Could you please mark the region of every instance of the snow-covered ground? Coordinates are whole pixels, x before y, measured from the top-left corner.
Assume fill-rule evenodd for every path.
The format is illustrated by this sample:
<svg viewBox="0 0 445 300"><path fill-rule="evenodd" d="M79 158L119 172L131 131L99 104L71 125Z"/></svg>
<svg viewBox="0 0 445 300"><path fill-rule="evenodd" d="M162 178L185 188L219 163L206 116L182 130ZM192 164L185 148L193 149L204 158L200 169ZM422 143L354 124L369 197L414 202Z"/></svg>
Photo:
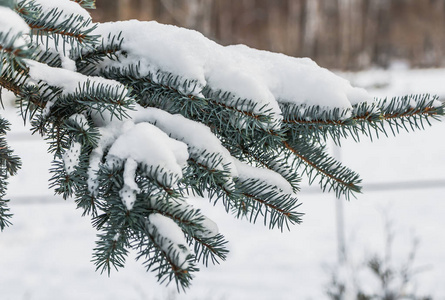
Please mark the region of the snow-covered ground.
<svg viewBox="0 0 445 300"><path fill-rule="evenodd" d="M13 226L0 233L0 299L37 299L41 300L60 299L311 299L323 299L324 287L330 279L325 267L334 265L337 260L335 209L336 200L333 195L317 193L315 188L304 187L300 195L302 211L306 213L303 224L292 227L291 232L270 231L261 224L253 225L226 215L221 206L213 207L200 198L193 202L202 208L208 216L218 223L220 230L230 242L230 253L227 261L218 266L202 267L187 293L177 294L174 286L159 286L151 273L147 274L142 266L130 256L126 268L107 276L96 273L90 260L95 237L88 218L83 218L72 202L58 199L47 188L47 170L50 166L50 158L46 153L46 147L38 137L31 137L21 129L20 119L16 118L14 122L15 133L10 134L10 143L22 158L24 166L17 177L11 179L8 196L12 201L10 206L14 214ZM393 221L396 235L394 243L394 261L404 261L412 244L411 236L415 235L421 240L414 267L426 268L415 277L419 293L432 295L436 299L445 299L445 150L445 123L435 122L433 127L417 132L376 140L372 143L364 138L359 144L349 141L342 142L341 156L344 163L361 174L364 182L364 193L349 202L343 202L347 245L349 257L359 263L373 253L384 251L384 214ZM413 93L433 93L445 98L445 70L409 70L398 68L388 72L376 70L353 74L342 74L356 85L365 86L374 96L401 95ZM386 190L389 185L399 187L395 190ZM14 113L6 112L12 119Z"/></svg>

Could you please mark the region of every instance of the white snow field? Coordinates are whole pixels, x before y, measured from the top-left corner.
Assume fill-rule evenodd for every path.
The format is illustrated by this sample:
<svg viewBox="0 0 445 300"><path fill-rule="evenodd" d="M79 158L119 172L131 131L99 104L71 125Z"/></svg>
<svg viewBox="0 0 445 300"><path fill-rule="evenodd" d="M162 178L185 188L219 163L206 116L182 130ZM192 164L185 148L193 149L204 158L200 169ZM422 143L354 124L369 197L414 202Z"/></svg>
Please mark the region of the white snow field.
<svg viewBox="0 0 445 300"><path fill-rule="evenodd" d="M335 195L319 193L316 187L303 186L299 196L305 216L303 224L292 227L290 232L270 231L260 221L255 226L226 214L222 205L213 207L203 199L194 199L193 204L203 208L204 213L218 224L220 230L229 241L230 253L227 260L220 265L201 268L186 293L177 293L174 283L167 287L157 284L153 273L146 273L140 262L134 262L134 256L129 257L125 268L107 275L96 273L90 260L95 239L95 233L88 218L83 217L73 202L55 198L47 187L51 157L46 152L46 146L39 137L32 137L23 129L22 122L10 109L5 115L14 123L10 143L23 160L23 167L18 176L11 179L8 195L13 214L13 226L0 233L0 299L10 300L21 299L44 300L92 299L96 300L159 299L324 299L324 288L330 278L325 266L333 266L337 260L335 213ZM393 257L396 262L404 261L411 247L413 234L421 240L414 266L423 270L414 279L419 294L430 294L435 299L445 299L445 123L434 122L434 126L422 131L371 141L364 137L359 144L347 140L342 143L341 155L343 162L362 176L365 192L348 202L344 201L346 236L349 257L359 263L373 253L384 251L384 214L393 221L395 234ZM399 68L387 72L375 70L353 74L344 74L355 86L365 86L372 95L401 95L413 93L434 93L445 99L445 70L408 70ZM393 185L397 190L388 190ZM374 282L365 282L370 287Z"/></svg>

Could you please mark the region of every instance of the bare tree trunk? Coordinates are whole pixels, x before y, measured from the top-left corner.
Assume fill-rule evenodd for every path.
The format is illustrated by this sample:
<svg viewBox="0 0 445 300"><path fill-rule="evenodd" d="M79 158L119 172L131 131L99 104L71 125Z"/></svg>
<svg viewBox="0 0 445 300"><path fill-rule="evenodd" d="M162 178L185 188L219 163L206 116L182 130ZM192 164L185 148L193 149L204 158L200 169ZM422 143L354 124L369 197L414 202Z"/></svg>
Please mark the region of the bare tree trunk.
<svg viewBox="0 0 445 300"><path fill-rule="evenodd" d="M138 19L143 20L151 20L155 19L154 8L154 1L152 0L139 0L139 7L138 5L139 11L139 15Z"/></svg>
<svg viewBox="0 0 445 300"><path fill-rule="evenodd" d="M364 17L362 10L364 0L340 0L339 5L339 19L340 28L341 54L341 64L343 68L351 68L358 64L362 50L363 30L363 23Z"/></svg>
<svg viewBox="0 0 445 300"><path fill-rule="evenodd" d="M91 11L92 15L95 20L103 21L116 20L118 19L118 10L117 1L97 0L96 0L96 4L98 9L94 10Z"/></svg>
<svg viewBox="0 0 445 300"><path fill-rule="evenodd" d="M267 43L264 48L277 52L286 52L286 46L285 48L286 40L286 36L284 31L283 20L283 4L287 4L280 1L277 3L267 3L266 8L268 13L267 16Z"/></svg>
<svg viewBox="0 0 445 300"><path fill-rule="evenodd" d="M186 26L187 14L185 7L184 9L185 4L183 0L159 0L160 5L163 9L164 13L162 15L164 23L165 22L173 23L177 24L181 26Z"/></svg>
<svg viewBox="0 0 445 300"><path fill-rule="evenodd" d="M121 20L127 20L131 18L133 14L132 7L132 1L130 0L117 0L118 4L118 9L117 7L118 13L118 19Z"/></svg>
<svg viewBox="0 0 445 300"><path fill-rule="evenodd" d="M339 65L341 62L342 45L340 20L339 3L340 0L323 0L321 3L321 7L320 28L317 37L319 46L318 47L317 56L313 58L323 65L330 66L334 64Z"/></svg>
<svg viewBox="0 0 445 300"><path fill-rule="evenodd" d="M287 21L286 35L287 37L287 45L286 43L287 52L291 55L297 56L301 52L301 48L300 41L303 35L300 24L300 21L302 17L303 7L303 0L288 0Z"/></svg>
<svg viewBox="0 0 445 300"><path fill-rule="evenodd" d="M392 0L380 0L379 5L380 3L379 12L379 20L378 33L377 31L378 38L376 47L377 51L377 60L376 60L378 64L384 67L388 67L390 62L391 50L390 44L391 44L390 38L391 20L391 4Z"/></svg>
<svg viewBox="0 0 445 300"><path fill-rule="evenodd" d="M445 1L437 1L433 3L430 2L431 7L429 7L429 11L433 11L433 16L431 25L427 28L432 27L433 29L431 32L431 52L429 56L431 56L431 61L428 63L431 65L437 66L445 63L445 5Z"/></svg>
<svg viewBox="0 0 445 300"><path fill-rule="evenodd" d="M339 0L338 4L339 8L338 7L339 13L339 29L340 33L339 37L340 43L340 55L341 67L346 66L350 58L350 52L351 44L350 46L351 32L351 11L350 13L351 0Z"/></svg>
<svg viewBox="0 0 445 300"><path fill-rule="evenodd" d="M363 43L362 60L369 64L376 62L377 52L376 45L378 41L378 31L379 9L379 0L364 0L364 10L363 14L365 17L364 25L364 29L362 34L365 38Z"/></svg>
<svg viewBox="0 0 445 300"><path fill-rule="evenodd" d="M218 20L217 25L218 29L216 33L217 38L224 43L226 43L233 40L233 22L232 18L233 14L232 9L232 0L219 0L216 4L219 16L217 18Z"/></svg>
<svg viewBox="0 0 445 300"><path fill-rule="evenodd" d="M185 21L186 27L200 30L203 34L208 36L212 35L211 21L212 17L213 5L213 0L189 0L188 2L187 15Z"/></svg>
<svg viewBox="0 0 445 300"><path fill-rule="evenodd" d="M315 57L317 54L316 44L317 40L317 35L319 31L320 17L319 4L319 0L306 0L305 15L306 15L305 22L303 40L303 52L310 56L311 52Z"/></svg>

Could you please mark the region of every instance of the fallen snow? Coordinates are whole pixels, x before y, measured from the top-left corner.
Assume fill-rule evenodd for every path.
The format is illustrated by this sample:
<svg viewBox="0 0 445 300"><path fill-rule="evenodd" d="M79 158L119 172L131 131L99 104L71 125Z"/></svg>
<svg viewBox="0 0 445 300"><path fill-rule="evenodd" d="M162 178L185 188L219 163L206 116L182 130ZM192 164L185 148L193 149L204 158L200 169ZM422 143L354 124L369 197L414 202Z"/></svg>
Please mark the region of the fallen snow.
<svg viewBox="0 0 445 300"><path fill-rule="evenodd" d="M283 177L279 174L275 172L268 169L262 169L251 166L238 160L235 160L235 164L239 174L239 178L245 180L253 179L261 181L266 183L272 186L275 186L285 194L293 194L293 189L289 182Z"/></svg>
<svg viewBox="0 0 445 300"><path fill-rule="evenodd" d="M125 86L116 81L96 76L86 76L68 69L58 68L51 67L45 64L29 59L24 59L29 69L30 84L37 84L41 81L49 85L49 86L61 88L62 95L79 93L83 90L89 88L103 86L105 91L106 90L110 91L110 94L114 93L118 97L122 95L128 95L129 93ZM51 107L56 103L58 97L55 97L47 102L42 113L43 115L47 115L50 111Z"/></svg>
<svg viewBox="0 0 445 300"><path fill-rule="evenodd" d="M191 254L189 249L188 249L184 234L177 224L169 218L157 213L149 215L147 226L151 234L154 234L155 231L159 234L161 238L156 240L163 250L175 264L183 269L187 269L189 267L189 263L187 260Z"/></svg>
<svg viewBox="0 0 445 300"><path fill-rule="evenodd" d="M92 20L88 11L83 8L77 3L75 1L65 0L33 0L31 1L27 0L27 2L34 2L41 8L43 15L45 15L56 9L59 14L60 12L60 16L58 19L54 19L55 24L60 24L68 19L72 16L80 16L84 19L82 21Z"/></svg>
<svg viewBox="0 0 445 300"><path fill-rule="evenodd" d="M80 161L79 158L80 158L81 150L81 144L77 142L73 142L70 147L63 155L64 166L67 173L71 174L75 171L75 167L77 167Z"/></svg>
<svg viewBox="0 0 445 300"><path fill-rule="evenodd" d="M135 125L130 120L121 124L124 128L122 132L110 148L106 158L106 166L112 167L116 162L119 165L129 158L152 169L160 168L158 174L157 180L164 183L163 176L166 174L174 180L169 184L174 185L176 180L182 178L182 168L186 165L189 155L187 149L187 145L171 138L164 132L155 126L148 123L140 123Z"/></svg>
<svg viewBox="0 0 445 300"><path fill-rule="evenodd" d="M89 192L94 196L96 196L98 191L98 182L97 177L100 166L106 150L110 147L117 138L120 132L119 128L112 129L104 127L99 129L100 136L97 147L93 149L90 155L88 174L88 178L87 183ZM118 126L121 124L111 123L108 127L113 126L111 125Z"/></svg>
<svg viewBox="0 0 445 300"><path fill-rule="evenodd" d="M124 181L124 185L120 192L120 196L128 211L132 209L136 200L136 196L140 191L139 187L135 181L137 166L138 168L138 162L131 158L127 158L125 165L123 177Z"/></svg>
<svg viewBox="0 0 445 300"><path fill-rule="evenodd" d="M72 94L81 90L78 90L87 84L96 85L94 86L102 85L107 86L116 92L116 94L128 94L128 92L124 85L116 81L97 76L87 76L67 69L51 67L45 64L32 60L26 59L25 61L29 69L29 76L36 81L42 81L51 86L62 88L62 94Z"/></svg>
<svg viewBox="0 0 445 300"><path fill-rule="evenodd" d="M29 35L30 29L26 22L22 19L19 15L9 8L4 6L0 6L0 30L3 34L7 34L9 31L10 37L21 36L14 42L14 46L17 47L21 46L26 43L22 35Z"/></svg>
<svg viewBox="0 0 445 300"><path fill-rule="evenodd" d="M78 124L82 129L86 131L90 129L87 118L84 115L80 114L74 114L69 117L70 121L71 120Z"/></svg>
<svg viewBox="0 0 445 300"><path fill-rule="evenodd" d="M335 108L349 108L351 104L372 101L372 98L365 89L352 87L350 83L345 79L336 75L330 71L317 65L314 61L308 58L297 58L278 53L259 50L242 45L227 46L226 48L232 51L231 56L239 55L239 59L236 60L237 69L246 69L254 71L250 75L263 77L255 84L266 86L271 92L275 99L279 102L312 105L318 105L322 107Z"/></svg>
<svg viewBox="0 0 445 300"><path fill-rule="evenodd" d="M208 127L203 124L186 118L179 114L173 115L160 109L152 108L143 108L136 104L134 110L127 112L134 123L146 122L150 122L173 138L183 142L189 145L190 154L194 154L198 162L209 166L218 170L225 170L226 167L230 172L231 176L237 176L238 174L234 164L234 161L228 150L222 146L221 142L211 131ZM215 154L222 158L222 162L216 166L206 161L204 156L202 156L203 151L208 155Z"/></svg>
<svg viewBox="0 0 445 300"><path fill-rule="evenodd" d="M293 58L280 54L257 50L243 46L234 46L224 47L208 39L198 32L170 25L164 25L153 21L149 22L130 21L99 24L94 33L103 36L105 44L111 41L112 37L122 32L123 41L122 46L122 53L117 61L106 59L99 65L102 70L112 67L127 67L131 65L139 65L140 76L146 76L159 70L179 76L182 80L195 81L199 88L185 92L200 96L202 89L206 86L210 86L212 90L219 90L231 92L234 97L226 100L231 105L235 104L237 98L248 99L257 104L255 111L259 113L261 108L266 107L271 110L276 119L280 119L281 113L278 103L283 102L314 105L331 108L350 109L352 104L373 100L365 90L352 87L348 82L306 58Z"/></svg>
<svg viewBox="0 0 445 300"><path fill-rule="evenodd" d="M203 215L204 221L201 223L203 227L203 230L196 231L195 234L200 237L205 238L210 238L215 236L219 233L219 229L217 224L212 220L204 216Z"/></svg>

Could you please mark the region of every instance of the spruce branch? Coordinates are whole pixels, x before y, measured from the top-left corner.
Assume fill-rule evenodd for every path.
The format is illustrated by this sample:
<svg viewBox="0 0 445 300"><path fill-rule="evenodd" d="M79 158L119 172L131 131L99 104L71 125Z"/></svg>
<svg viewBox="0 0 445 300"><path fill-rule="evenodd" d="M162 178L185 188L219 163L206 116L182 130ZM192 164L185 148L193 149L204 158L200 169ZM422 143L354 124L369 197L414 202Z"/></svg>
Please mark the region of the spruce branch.
<svg viewBox="0 0 445 300"><path fill-rule="evenodd" d="M412 131L425 128L425 123L431 126L430 119L439 119L439 116L443 116L445 113L443 104L439 105L438 96L424 95L413 95L394 98L388 101L388 99L380 100L377 105L382 112L382 118L389 126L394 136L402 129L406 131Z"/></svg>
<svg viewBox="0 0 445 300"><path fill-rule="evenodd" d="M46 50L39 49L41 50L38 53L36 50L36 54L34 58L37 62L43 63L51 67L56 68L62 68L62 61L60 53L59 53L55 51L51 51L50 49Z"/></svg>
<svg viewBox="0 0 445 300"><path fill-rule="evenodd" d="M192 194L202 197L206 196L215 204L220 201L221 201L227 212L235 206L236 206L238 195L231 176L225 167L226 171L216 167L222 163L222 159L213 154L207 154L207 160L212 160L214 164L212 169L212 165L202 163L198 162L197 158L192 156L188 161L188 165L184 172L184 177L180 182L180 188L184 191L183 194Z"/></svg>
<svg viewBox="0 0 445 300"><path fill-rule="evenodd" d="M13 8L15 3L15 1L13 0L1 0L0 2L0 6L7 6L5 7Z"/></svg>
<svg viewBox="0 0 445 300"><path fill-rule="evenodd" d="M195 209L178 199L178 201L155 201L147 200L145 208L151 213L158 213L172 220L179 226L186 236L190 244L194 244L194 254L197 261L202 261L206 266L210 258L213 263L218 263L220 259L225 260L228 250L224 247L227 243L222 235L213 232L206 228L206 224L211 221L201 214L200 210Z"/></svg>
<svg viewBox="0 0 445 300"><path fill-rule="evenodd" d="M121 47L123 40L122 36L120 34L116 36L110 33L107 40L107 44L103 39L100 45L93 48L86 49L82 48L75 50L72 54L76 59L76 63L77 71L85 75L91 75L99 73L97 65L106 59L115 60L119 60L118 52L121 51ZM121 52L121 56L126 54Z"/></svg>
<svg viewBox="0 0 445 300"><path fill-rule="evenodd" d="M241 98L229 92L221 90L214 90L208 85L203 88L202 92L206 99L216 107L222 107L221 111L230 111L233 119L233 114L238 117L232 122L237 125L239 124L246 130L251 130L254 128L268 128L273 120L273 115L270 108L266 105L259 107L257 103L249 99Z"/></svg>
<svg viewBox="0 0 445 300"><path fill-rule="evenodd" d="M115 226L109 226L106 228L101 228L105 232L97 235L98 240L94 249L94 253L92 261L96 266L96 271L100 270L101 274L106 271L109 277L113 267L117 271L125 266L125 261L128 254L127 248L129 247L127 239L124 230L120 230L116 232Z"/></svg>
<svg viewBox="0 0 445 300"><path fill-rule="evenodd" d="M283 113L283 124L293 136L297 137L301 135L307 136L320 141L321 142L331 138L338 144L340 143L340 139L352 135L353 138L357 138L361 132L354 130L354 120L350 116L350 110L337 108L329 109L318 106L297 105L286 103L281 103L280 107Z"/></svg>
<svg viewBox="0 0 445 300"><path fill-rule="evenodd" d="M385 132L386 125L395 133L400 129L417 129L445 112L435 99L425 96L351 105L353 98L364 94L325 72L318 73L323 82L335 83L327 89L335 100L338 91L346 102L334 103L331 109L321 105L304 105L296 103L328 103L306 93L304 101L286 84L274 86L274 80L287 81L281 75L294 60L239 47L223 50L213 58L225 61L221 55L232 54L248 64L275 59L280 67L251 69L264 74L258 78L241 68L229 74L260 89L262 84L270 94L242 92L231 79L219 85L213 72L224 72L223 68L202 62L202 69L217 68L190 78L163 64L158 58L143 54L135 45L128 43L127 34L138 33L140 23L132 22L131 27L115 28L115 24L101 25L92 23L89 17L64 11L71 5L77 9L94 7L93 0L64 0L66 5L50 8L33 1L21 1L14 8L32 28L31 42L16 45L22 35L15 36L0 32L0 85L18 95L23 117L31 119L32 129L44 136L54 157L50 187L65 198L73 197L84 215L92 215L92 224L99 232L93 258L98 271L106 272L123 267L129 250L135 250L148 269L154 271L161 282L175 282L179 290L189 286L198 263L219 262L227 257L226 241L214 224L197 209L187 204L187 195L206 196L212 203L221 202L226 211L252 222L263 219L266 226L282 229L301 222L297 197L301 171L307 175L311 184L318 177L322 190L333 190L337 196L360 192L358 175L327 155L324 146L331 137L338 145L343 137L358 140L365 134L372 138ZM0 226L7 227L9 215L6 200L0 200ZM17 163L2 157L3 141L0 136L0 157L5 161L6 173ZM280 89L289 89L293 104L284 101ZM318 66L305 62L301 64L307 72L319 71ZM199 45L214 47L199 35L193 35ZM6 185L0 172L0 199ZM168 53L169 44L159 44L153 52L163 46ZM175 55L184 50L177 42ZM301 74L290 72L292 78Z"/></svg>
<svg viewBox="0 0 445 300"><path fill-rule="evenodd" d="M14 155L12 150L7 143L5 136L10 127L10 125L8 121L0 116L0 231L2 231L11 224L10 220L12 216L8 207L9 200L4 198L6 194L7 182L8 178L16 174L18 170L21 166L21 162L18 156Z"/></svg>
<svg viewBox="0 0 445 300"><path fill-rule="evenodd" d="M94 223L100 228L109 224L133 224L130 228L135 228L133 225L150 214L161 214L173 220L189 237L195 244L195 249L201 249L203 253L198 257L204 262L211 260L215 262L224 258L227 251L222 247L225 243L221 236L213 237L207 236L205 227L201 224L205 219L198 211L188 208L176 200L180 195L171 191L164 183L172 180L153 180L160 177L155 172L163 172L159 169L151 170L141 167L141 173L145 176L138 176L137 181L142 191L132 210L128 211L122 203L119 192L123 185L122 170L121 166L113 169L101 168L98 174L101 188L97 197L97 208L107 213L96 216ZM169 243L168 239L158 236L156 229L149 230L138 227L138 231L130 236L138 238L131 239L132 248L138 249L139 257L149 261L146 265L154 263L158 266L152 268L158 272L158 277L163 280L175 280L185 285L188 277L184 275L194 270L192 266L185 269L175 262L178 255L173 249L165 250L164 244ZM101 258L96 254L95 264L101 268L109 268L106 258ZM118 212L114 212L119 207L120 215L126 214L125 222L120 218L112 217ZM115 240L111 243L109 237L103 244L108 246L116 244ZM153 251L157 257L155 261L148 257ZM194 259L190 257L187 264L192 263ZM97 247L97 253L105 249ZM147 244L141 243L142 236ZM197 243L202 243L198 247ZM109 251L105 253L115 253ZM106 201L99 199L107 199Z"/></svg>
<svg viewBox="0 0 445 300"><path fill-rule="evenodd" d="M303 214L296 212L296 209L300 206L295 195L283 193L276 187L254 179L244 179L238 178L236 181L237 188L245 198L243 202L246 206L246 215L249 215L249 221L255 223L259 215L262 215L264 219L264 225L268 225L270 229L277 227L282 230L285 227L290 230L289 224L294 224L302 222L300 218Z"/></svg>
<svg viewBox="0 0 445 300"><path fill-rule="evenodd" d="M193 236L194 246L194 252L196 256L196 260L202 262L207 268L209 260L214 264L219 264L220 259L221 260L225 261L227 257L228 251L226 247L227 242L222 234L218 234L211 237L199 237Z"/></svg>
<svg viewBox="0 0 445 300"><path fill-rule="evenodd" d="M22 34L15 34L15 35L10 32L0 32L0 65L2 70L4 69L6 64L6 69L10 68L11 76L16 71L24 70L25 66L23 60L32 56L35 51L35 47L29 44L24 42Z"/></svg>
<svg viewBox="0 0 445 300"><path fill-rule="evenodd" d="M318 106L296 105L285 103L279 104L283 114L283 123L294 136L293 138L297 138L301 135L311 137L322 142L330 138L339 145L341 139L350 137L357 141L364 135L372 139L374 135L378 137L381 133L387 135L385 128L388 125L395 136L399 131L399 129L412 130L424 129L424 120L428 125L430 119L437 119L437 117L444 114L443 107L437 105L437 96L423 95L410 95L412 96L399 97L391 99L376 100L372 104L364 103L360 103L353 106L352 110L328 109Z"/></svg>
<svg viewBox="0 0 445 300"><path fill-rule="evenodd" d="M34 43L40 43L46 46L46 50L49 50L52 40L56 51L60 44L60 39L69 43L71 48L86 47L92 47L97 41L99 37L91 34L96 27L90 18L85 19L83 16L73 14L66 16L63 10L56 7L44 12L41 7L33 2L22 1L17 4L16 10L29 26L32 30L31 37ZM66 44L62 42L62 48L64 54L66 50Z"/></svg>
<svg viewBox="0 0 445 300"><path fill-rule="evenodd" d="M124 68L111 67L101 71L100 75L110 79L116 79L125 85L132 86L134 93L143 107L156 107L167 111L173 114L179 113L188 118L202 122L212 128L216 127L221 131L225 130L227 126L234 126L238 131L241 129L247 133L258 128L269 131L273 133L273 129L268 129L272 120L272 115L269 108L265 106L259 107L256 103L251 100L237 97L231 93L219 90L214 92L209 86L201 87L195 80L183 80L180 76L176 76L170 73L159 70L155 73L150 73L146 76L141 77L138 65L130 65ZM221 120L215 124L210 124L210 120ZM203 96L195 95L202 92Z"/></svg>
<svg viewBox="0 0 445 300"><path fill-rule="evenodd" d="M1 86L12 92L18 97L17 101L21 110L21 114L25 121L28 119L32 119L39 109L44 109L47 104L52 102L55 97L60 93L60 89L55 88L41 83L36 84L28 75L29 70L28 67L20 70L14 69L9 63L5 67L0 70L0 86Z"/></svg>
<svg viewBox="0 0 445 300"><path fill-rule="evenodd" d="M62 194L63 198L66 199L72 196L74 192L74 186L75 184L72 176L66 172L63 161L57 160L52 161L52 167L50 171L53 175L49 182L49 188L54 189L56 194Z"/></svg>
<svg viewBox="0 0 445 300"><path fill-rule="evenodd" d="M68 134L73 137L74 140L82 145L86 149L88 149L84 151L89 152L98 146L98 142L100 137L99 129L95 126L91 119L87 119L84 115L76 114L65 120L64 128L65 127Z"/></svg>
<svg viewBox="0 0 445 300"><path fill-rule="evenodd" d="M161 235L156 227L150 227L150 223L145 220L141 220L137 232L135 232L135 238L133 244L131 245L133 249L138 249L138 253L137 260L144 260L143 264L145 265L148 271L152 271L157 273L158 281L162 283L175 281L178 291L181 287L183 291L189 286L192 278L192 273L198 271L193 262L193 256L189 255L186 256L185 260L181 259L181 252L185 250L184 246L175 248L169 239Z"/></svg>
<svg viewBox="0 0 445 300"><path fill-rule="evenodd" d="M292 168L292 164L289 163L289 158L284 154L277 151L269 150L258 149L255 147L247 149L248 148L242 148L243 154L248 162L253 164L259 167L263 167L275 172L279 174L288 181L292 188L294 192L300 191L299 185L301 181L301 178L296 170Z"/></svg>
<svg viewBox="0 0 445 300"><path fill-rule="evenodd" d="M323 191L329 191L333 190L336 194L336 196L345 195L346 199L349 199L354 192L360 193L362 188L358 185L362 181L356 173L345 167L335 160L327 155L324 151L324 147L317 146L315 143L309 143L300 139L298 142L293 143L286 141L282 145L298 158L295 168L303 167L303 172L308 175L311 184L318 176L320 186Z"/></svg>
<svg viewBox="0 0 445 300"><path fill-rule="evenodd" d="M2 198L4 197L0 198L0 231L2 231L7 227L8 227L12 224L10 220L11 219L13 215L10 213L10 209L8 206L8 204L10 200L6 199L4 199Z"/></svg>
<svg viewBox="0 0 445 300"><path fill-rule="evenodd" d="M87 81L81 84L80 83L74 93L69 93L65 95L61 95L57 100L57 103L51 107L52 115L70 116L74 114L92 110L102 116L105 112L109 112L112 115L108 118L115 118L119 119L128 118L126 110L131 109L134 100L129 95L129 91L118 86L112 86L108 84L100 83L87 79ZM65 110L70 110L69 112Z"/></svg>
<svg viewBox="0 0 445 300"><path fill-rule="evenodd" d="M254 115L249 113L244 114L241 122L239 118L234 120L233 112L238 113L237 111L226 112L231 110L225 105L219 105L220 101L209 101L209 98L201 98L203 104L208 104L199 109L192 109L192 113L187 113L183 106L177 107L178 103L187 102L193 102L193 105L200 105L193 101L195 98L184 96L177 88L179 82L177 77L170 76L164 77L158 77L156 81L144 79L143 88L137 85L141 83L138 77L138 73L137 68L131 69L127 69L127 78L131 78L137 98L142 100L142 105L154 106L168 111L171 113L180 113L189 118L197 120L207 125L221 137L223 143L230 152L237 158L242 158L243 154L249 146L249 144L255 144L257 148L262 150L272 148L283 142L284 131L275 128L271 130L264 128L263 121L271 121L270 117L263 119L258 118ZM345 183L339 180L340 184L347 187L348 189L340 189L339 192L344 192L349 189L359 191L354 184ZM249 107L252 103L247 101L238 99L234 102L241 101L242 105ZM230 94L224 94L220 92L212 94L224 98L230 97ZM117 68L109 69L106 77L110 76L110 72L121 73ZM151 92L158 88L162 90L158 92ZM311 163L314 168L318 167L315 163ZM295 178L291 176L290 178L295 183ZM241 129L246 134L240 134ZM239 124L243 125L242 129L239 128ZM170 87L170 84L177 87ZM335 176L331 175L333 180Z"/></svg>
<svg viewBox="0 0 445 300"><path fill-rule="evenodd" d="M6 172L5 175L10 176L16 175L21 165L20 159L15 154L14 156L13 151L9 146L5 138L6 134L10 129L10 123L5 119L0 116L0 156L1 168Z"/></svg>
<svg viewBox="0 0 445 300"><path fill-rule="evenodd" d="M208 104L205 99L196 95L199 91L199 87L197 82L193 80L181 80L181 77L164 72L159 71L155 73L150 73L146 76L141 77L138 65L129 65L128 67L122 68L110 67L100 72L100 75L106 78L110 78L116 79L127 86L131 86L134 94L138 99L138 103L144 107L156 107L167 111L173 114L180 113L184 116L193 119L198 118L192 116L201 116L206 113Z"/></svg>

